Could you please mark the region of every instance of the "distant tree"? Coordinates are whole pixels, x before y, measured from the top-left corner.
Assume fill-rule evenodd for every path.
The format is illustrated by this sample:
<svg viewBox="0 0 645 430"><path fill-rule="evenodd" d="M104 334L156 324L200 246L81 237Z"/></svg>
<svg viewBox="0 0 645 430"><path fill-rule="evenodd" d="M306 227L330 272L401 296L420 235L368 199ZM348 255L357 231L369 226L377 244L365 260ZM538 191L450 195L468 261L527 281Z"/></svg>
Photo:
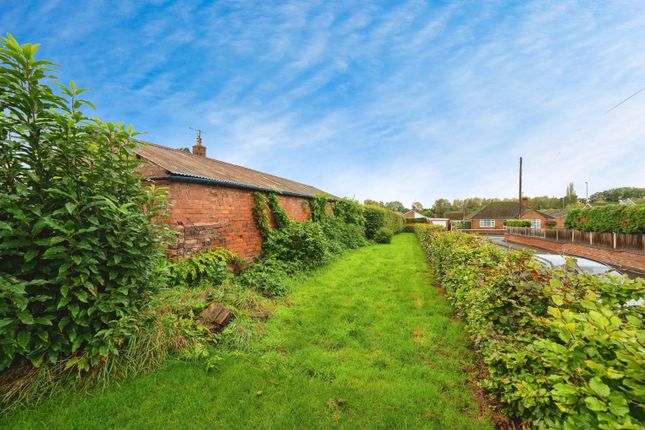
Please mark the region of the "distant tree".
<svg viewBox="0 0 645 430"><path fill-rule="evenodd" d="M393 201L385 203L385 207L395 212L403 213L407 212L407 210L403 204L401 202L397 201Z"/></svg>
<svg viewBox="0 0 645 430"><path fill-rule="evenodd" d="M558 208L562 207L562 198L543 196L539 196L537 197L529 198L529 202L528 206L533 209L543 209Z"/></svg>
<svg viewBox="0 0 645 430"><path fill-rule="evenodd" d="M434 211L433 213L432 209L425 209L420 212L420 213L425 216L430 218L434 218L435 216Z"/></svg>
<svg viewBox="0 0 645 430"><path fill-rule="evenodd" d="M432 207L432 211L436 217L443 217L445 213L446 212L451 210L451 204L448 200L444 198L440 198L435 201Z"/></svg>
<svg viewBox="0 0 645 430"><path fill-rule="evenodd" d="M567 205L571 205L577 202L578 198L576 193L574 189L574 185L573 183L569 183L566 190L565 198L565 204Z"/></svg>
<svg viewBox="0 0 645 430"><path fill-rule="evenodd" d="M419 212L423 211L423 204L420 202L413 202L412 205L412 210Z"/></svg>
<svg viewBox="0 0 645 430"><path fill-rule="evenodd" d="M640 198L645 197L645 188L631 187L621 187L619 188L615 188L595 193L590 196L590 200L594 201L597 200L604 200L610 203L617 203L621 200L626 199L636 199Z"/></svg>
<svg viewBox="0 0 645 430"><path fill-rule="evenodd" d="M383 202L380 202L375 200L369 199L365 199L363 203L365 205L374 205L384 207L384 206Z"/></svg>

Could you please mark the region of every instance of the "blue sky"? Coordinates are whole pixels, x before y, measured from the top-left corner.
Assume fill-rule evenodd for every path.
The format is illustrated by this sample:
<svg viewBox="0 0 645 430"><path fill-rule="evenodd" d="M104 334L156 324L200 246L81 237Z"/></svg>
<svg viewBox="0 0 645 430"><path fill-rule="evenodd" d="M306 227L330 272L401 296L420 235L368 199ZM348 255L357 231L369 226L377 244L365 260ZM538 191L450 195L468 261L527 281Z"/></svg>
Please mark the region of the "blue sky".
<svg viewBox="0 0 645 430"><path fill-rule="evenodd" d="M645 90L610 112L612 107L645 86L645 1L429 2L301 1L285 2L255 1L52 1L0 0L0 32L11 32L19 41L42 43L40 55L61 65L60 80L74 79L79 86L88 87L101 119L128 123L147 133L144 139L173 147L192 146L194 134L188 127L203 128L209 156L311 184L336 195L409 203L419 200L429 207L436 198L516 196L518 156L523 155L526 195L563 195L568 182L574 182L579 195L584 193L584 182L589 181L590 193L617 186L645 186Z"/></svg>

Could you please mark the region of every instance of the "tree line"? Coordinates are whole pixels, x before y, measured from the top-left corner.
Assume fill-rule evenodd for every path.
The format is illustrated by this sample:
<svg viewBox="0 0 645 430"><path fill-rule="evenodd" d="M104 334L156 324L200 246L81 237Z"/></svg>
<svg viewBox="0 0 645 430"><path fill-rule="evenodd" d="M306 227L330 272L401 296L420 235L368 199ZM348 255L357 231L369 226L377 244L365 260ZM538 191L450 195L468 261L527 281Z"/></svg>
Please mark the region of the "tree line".
<svg viewBox="0 0 645 430"><path fill-rule="evenodd" d="M451 201L445 198L437 199L430 207L426 207L420 202L413 202L409 208L399 201L392 201L386 202L369 199L364 200L364 204L380 206L396 212L404 213L412 209L428 217L443 217L452 212L466 214L476 211L488 203L499 201L517 201L517 198L492 198L471 197L463 199L455 199ZM528 198L528 207L535 209L549 209L581 207L586 203L584 198L580 199L575 191L573 183L569 183L563 197L536 196ZM645 188L629 187L621 187L598 192L591 195L589 199L592 204L597 205L615 203L629 198L639 200L645 198Z"/></svg>

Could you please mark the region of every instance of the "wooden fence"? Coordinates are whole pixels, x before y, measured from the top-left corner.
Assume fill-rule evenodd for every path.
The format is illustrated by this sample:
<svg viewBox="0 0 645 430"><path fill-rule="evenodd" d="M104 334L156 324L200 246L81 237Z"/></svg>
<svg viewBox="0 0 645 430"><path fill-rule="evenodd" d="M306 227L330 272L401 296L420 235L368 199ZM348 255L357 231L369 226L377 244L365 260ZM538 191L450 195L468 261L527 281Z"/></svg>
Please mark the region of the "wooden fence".
<svg viewBox="0 0 645 430"><path fill-rule="evenodd" d="M645 255L645 234L606 233L600 232L585 232L577 230L563 229L556 228L552 229L548 229L524 227L506 227L507 234L529 237L535 237L561 243L578 243L602 248L606 248L640 253Z"/></svg>

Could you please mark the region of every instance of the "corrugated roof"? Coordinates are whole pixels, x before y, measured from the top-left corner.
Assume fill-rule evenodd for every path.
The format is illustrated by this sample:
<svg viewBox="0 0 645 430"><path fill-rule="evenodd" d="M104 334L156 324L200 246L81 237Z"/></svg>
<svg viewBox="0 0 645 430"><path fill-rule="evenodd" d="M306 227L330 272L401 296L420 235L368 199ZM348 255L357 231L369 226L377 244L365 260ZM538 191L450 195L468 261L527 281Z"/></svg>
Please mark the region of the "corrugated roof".
<svg viewBox="0 0 645 430"><path fill-rule="evenodd" d="M141 145L134 150L136 154L168 171L170 175L215 181L233 186L238 186L290 194L295 194L305 196L313 196L324 192L312 186L240 166L206 157L196 156L185 150L175 149L141 141Z"/></svg>
<svg viewBox="0 0 645 430"><path fill-rule="evenodd" d="M510 201L500 201L498 202L492 202L465 217L465 219L510 219L517 218L518 212L518 203Z"/></svg>
<svg viewBox="0 0 645 430"><path fill-rule="evenodd" d="M570 209L542 209L538 211L540 212L551 218L564 218L569 210Z"/></svg>

